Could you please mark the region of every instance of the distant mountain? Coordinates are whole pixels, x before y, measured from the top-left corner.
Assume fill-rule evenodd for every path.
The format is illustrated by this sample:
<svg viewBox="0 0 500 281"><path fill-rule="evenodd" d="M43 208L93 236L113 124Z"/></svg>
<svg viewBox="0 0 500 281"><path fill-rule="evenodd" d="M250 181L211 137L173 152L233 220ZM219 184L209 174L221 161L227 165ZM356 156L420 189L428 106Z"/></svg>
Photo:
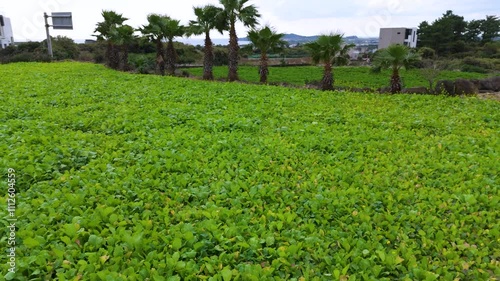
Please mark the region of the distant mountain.
<svg viewBox="0 0 500 281"><path fill-rule="evenodd" d="M319 35L309 36L304 36L292 33L290 34L285 34L283 38L283 40L287 41L289 43L296 43L309 42L314 41L318 39Z"/></svg>
<svg viewBox="0 0 500 281"><path fill-rule="evenodd" d="M296 44L300 43L301 44L314 41L317 40L320 35L309 36L305 36L292 33L290 33L284 35L283 40L289 43L290 44ZM358 36L348 36L343 38L347 41L353 41L358 40ZM249 40L248 38L242 38L242 40L246 41L250 41Z"/></svg>

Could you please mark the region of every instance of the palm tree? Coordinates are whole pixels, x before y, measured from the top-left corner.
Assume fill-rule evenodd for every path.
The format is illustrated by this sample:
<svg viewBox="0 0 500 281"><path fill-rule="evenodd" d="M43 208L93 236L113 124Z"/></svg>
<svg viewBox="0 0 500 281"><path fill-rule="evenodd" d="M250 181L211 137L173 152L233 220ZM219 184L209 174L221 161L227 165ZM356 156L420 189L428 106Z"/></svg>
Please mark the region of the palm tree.
<svg viewBox="0 0 500 281"><path fill-rule="evenodd" d="M124 71L129 70L128 59L128 50L129 46L136 38L135 34L134 36L135 29L129 25L122 25L111 30L110 35L111 40L117 45L117 49L120 48L122 53L120 57L120 64L119 68Z"/></svg>
<svg viewBox="0 0 500 281"><path fill-rule="evenodd" d="M163 41L166 37L166 28L169 17L167 16L156 14L150 14L147 16L148 24L138 29L142 34L152 42L156 43L156 69L161 75L165 75L165 53L163 43Z"/></svg>
<svg viewBox="0 0 500 281"><path fill-rule="evenodd" d="M115 45L112 39L112 30L122 25L128 18L123 17L123 15L110 10L103 10L101 14L105 21L97 23L97 28L93 31L99 34L94 35L98 41L107 41L107 47L105 56L108 66L114 69L118 69L119 65L119 49Z"/></svg>
<svg viewBox="0 0 500 281"><path fill-rule="evenodd" d="M407 47L403 45L391 45L386 48L379 51L376 55L373 60L373 66L380 68L392 68L391 83L391 93L397 93L401 91L402 87L401 83L401 79L399 75L399 70L402 68L408 69L413 62L420 60L420 56L412 51Z"/></svg>
<svg viewBox="0 0 500 281"><path fill-rule="evenodd" d="M177 55L173 43L173 39L176 37L180 37L185 35L186 28L182 25L180 25L180 21L172 19L168 17L166 20L165 31L165 36L168 40L167 44L166 55L166 64L167 74L173 76L175 73L175 66Z"/></svg>
<svg viewBox="0 0 500 281"><path fill-rule="evenodd" d="M348 50L354 46L354 44L344 44L343 35L332 33L328 35L321 35L316 41L308 43L305 46L311 51L312 59L315 64L324 63L324 72L322 80L322 90L333 90L334 82L333 65L346 65L349 61Z"/></svg>
<svg viewBox="0 0 500 281"><path fill-rule="evenodd" d="M249 31L247 36L251 42L252 46L253 47L260 50L261 54L259 71L261 83L267 83L267 78L269 73L268 66L268 60L267 53L282 50L286 43L283 39L284 34L278 33L272 28L267 25L258 30L253 29Z"/></svg>
<svg viewBox="0 0 500 281"><path fill-rule="evenodd" d="M229 28L229 62L228 69L229 67L228 80L230 81L234 81L238 80L238 75L237 71L238 69L239 49L238 40L235 28L236 21L242 22L244 26L251 27L253 28L258 22L260 15L254 5L246 5L249 0L218 0L223 7L222 17Z"/></svg>
<svg viewBox="0 0 500 281"><path fill-rule="evenodd" d="M196 35L205 34L204 59L204 67L203 80L213 80L213 68L214 60L213 45L212 41L210 37L210 31L219 27L220 29L220 24L218 21L218 16L222 14L223 9L211 5L207 5L203 7L194 7L194 12L197 18L198 19L190 21L189 26L187 30L187 35ZM218 31L222 33L222 30L227 28L222 28Z"/></svg>

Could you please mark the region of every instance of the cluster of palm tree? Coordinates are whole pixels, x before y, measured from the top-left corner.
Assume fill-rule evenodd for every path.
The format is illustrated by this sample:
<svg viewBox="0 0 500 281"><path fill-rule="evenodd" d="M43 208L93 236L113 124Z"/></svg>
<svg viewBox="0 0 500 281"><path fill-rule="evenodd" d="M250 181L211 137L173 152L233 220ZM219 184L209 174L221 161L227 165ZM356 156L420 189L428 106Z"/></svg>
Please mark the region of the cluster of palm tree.
<svg viewBox="0 0 500 281"><path fill-rule="evenodd" d="M253 28L257 25L260 15L254 5L248 5L248 0L218 0L222 7L207 5L203 7L194 7L194 12L197 18L191 21L188 26L181 25L179 20L173 19L166 15L152 14L148 15L148 24L138 29L144 37L156 44L157 52L156 64L158 73L162 75L174 75L175 71L176 53L173 43L175 37L205 34L204 79L210 80L214 78L212 71L214 58L213 51L213 46L210 36L210 31L215 29L220 32L229 31L230 38L229 43L229 64L228 81L238 80L238 72L239 48L235 25L239 21L245 26ZM104 21L98 23L95 30L97 39L106 41L108 45L106 56L108 66L119 69L119 46L125 46L129 38L124 29L118 33L116 30L126 26L126 31L132 30L132 37L134 29L122 24L128 19L113 11L102 11ZM165 52L163 45L163 40L167 40L167 47ZM120 35L125 35L121 39Z"/></svg>
<svg viewBox="0 0 500 281"><path fill-rule="evenodd" d="M214 62L213 45L210 35L211 30L216 30L220 32L229 31L228 81L234 81L239 80L238 73L239 47L235 26L237 22L241 22L244 26L251 28L246 37L252 42L249 46L261 52L259 72L261 83L267 83L269 74L267 53L280 51L287 44L283 39L284 34L279 33L273 28L268 25L256 28L260 15L254 5L249 5L247 0L219 0L221 7L210 5L199 7L194 7L195 20L191 20L188 26L181 25L179 20L173 19L167 15L151 14L147 17L148 23L137 30L141 32L144 38L156 44L157 51L156 58L156 71L162 75L174 75L177 55L173 43L174 38L178 37L205 34L203 80L214 80L213 69ZM137 37L133 34L136 30L130 26L123 24L127 19L113 11L102 11L104 21L98 23L95 30L97 39L107 41L106 61L111 68L127 70L127 63L128 59L127 46ZM322 90L334 90L334 82L333 65L346 65L349 61L348 51L355 45L345 43L342 34L331 33L320 36L316 41L305 44L311 53L314 64L320 63L324 65L324 72L321 84ZM381 51L374 59L374 65L379 68L392 68L391 85L391 93L401 92L401 80L399 76L399 70L403 67L407 67L419 57L403 45L393 45ZM164 43L165 39L168 43L164 51Z"/></svg>
<svg viewBox="0 0 500 281"><path fill-rule="evenodd" d="M113 69L117 69L128 70L128 46L135 38L135 34L134 36L135 29L129 25L123 24L128 19L113 11L109 11L103 10L102 15L105 21L97 23L97 26L94 32L98 33L96 36L98 40L107 41L106 54L106 64Z"/></svg>

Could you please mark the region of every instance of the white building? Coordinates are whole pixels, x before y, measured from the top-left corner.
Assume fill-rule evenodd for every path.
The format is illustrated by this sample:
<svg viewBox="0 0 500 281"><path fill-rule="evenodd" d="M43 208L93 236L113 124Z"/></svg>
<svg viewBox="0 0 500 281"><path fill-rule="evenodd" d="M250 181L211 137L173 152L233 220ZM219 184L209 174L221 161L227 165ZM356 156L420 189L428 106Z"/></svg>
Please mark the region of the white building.
<svg viewBox="0 0 500 281"><path fill-rule="evenodd" d="M10 19L0 15L0 49L3 49L10 45L14 43L13 33Z"/></svg>
<svg viewBox="0 0 500 281"><path fill-rule="evenodd" d="M386 48L392 44L398 44L405 45L411 48L415 48L417 44L417 28L407 28L402 27L398 28L380 28L380 34L378 46L378 49Z"/></svg>

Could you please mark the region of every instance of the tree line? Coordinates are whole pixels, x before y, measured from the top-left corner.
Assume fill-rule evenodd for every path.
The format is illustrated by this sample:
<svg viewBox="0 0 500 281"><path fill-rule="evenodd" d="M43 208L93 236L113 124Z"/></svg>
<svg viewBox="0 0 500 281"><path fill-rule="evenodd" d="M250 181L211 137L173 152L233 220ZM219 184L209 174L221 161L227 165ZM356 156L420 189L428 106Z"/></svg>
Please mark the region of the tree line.
<svg viewBox="0 0 500 281"><path fill-rule="evenodd" d="M463 53L476 47L484 46L492 41L499 36L500 28L500 19L496 16L488 15L485 19L465 21L464 17L454 14L452 10L448 10L442 16L431 23L425 21L421 22L418 28L418 40L417 45L420 47L427 47L431 48L440 56L448 56Z"/></svg>

